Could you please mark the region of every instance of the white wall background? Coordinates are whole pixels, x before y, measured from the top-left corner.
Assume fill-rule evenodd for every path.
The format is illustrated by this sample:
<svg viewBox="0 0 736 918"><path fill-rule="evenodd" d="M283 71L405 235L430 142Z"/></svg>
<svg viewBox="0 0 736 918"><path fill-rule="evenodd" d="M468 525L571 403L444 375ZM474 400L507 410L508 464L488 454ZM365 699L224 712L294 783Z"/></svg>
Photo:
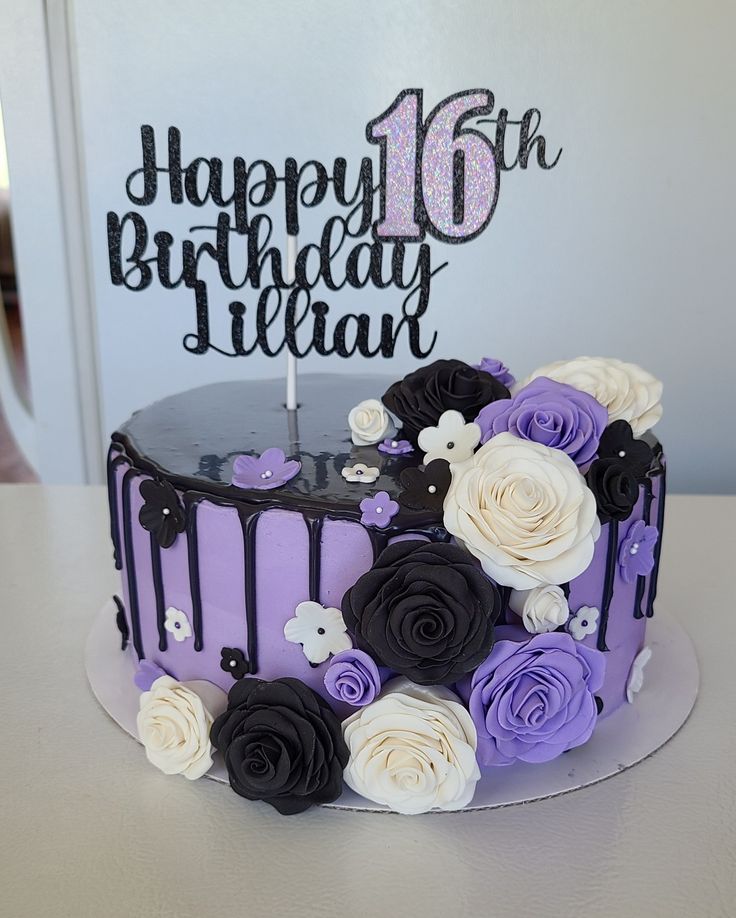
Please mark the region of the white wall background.
<svg viewBox="0 0 736 918"><path fill-rule="evenodd" d="M195 329L192 291L165 291L156 285L139 294L110 285L105 226L107 210L127 211L123 180L140 162L139 125L154 124L162 157L169 124L182 129L184 159L199 155L271 160L347 157L352 166L378 150L364 142L365 123L383 110L403 87L424 87L426 114L439 100L461 89L486 86L517 119L527 107L539 107L550 154L565 148L557 168L545 173L535 165L503 174L498 207L489 227L478 240L459 246L436 246L435 261L451 262L435 279L425 328L440 332L434 356L455 356L471 361L485 354L502 357L519 376L550 360L586 353L612 355L640 363L665 381L665 417L657 429L669 455L672 487L680 491L734 492L736 447L733 406L735 323L732 287L734 113L727 95L733 85L734 6L716 2L620 0L616 3L531 0L522 4L431 0L303 3L296 0L249 2L74 0L69 6L70 45L83 165L85 213L96 315L103 431L109 432L136 408L170 392L216 379L277 375L284 359L192 356L181 347L181 337ZM416 364L405 345L392 361L308 357L301 370L402 374ZM216 211L172 206L164 198L146 210L149 222L182 235ZM398 311L399 294L379 296L347 290L327 297L334 310ZM211 283L211 316L227 332L229 292ZM299 242L307 242L331 211L328 203L306 225Z"/></svg>

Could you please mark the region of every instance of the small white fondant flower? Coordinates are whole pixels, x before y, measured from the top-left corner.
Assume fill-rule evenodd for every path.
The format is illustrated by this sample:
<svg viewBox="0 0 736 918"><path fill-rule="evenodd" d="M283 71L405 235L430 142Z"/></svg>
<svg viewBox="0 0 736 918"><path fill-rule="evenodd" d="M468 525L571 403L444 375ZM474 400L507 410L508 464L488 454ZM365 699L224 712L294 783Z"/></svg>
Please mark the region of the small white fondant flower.
<svg viewBox="0 0 736 918"><path fill-rule="evenodd" d="M581 641L588 635L593 634L597 628L600 611L594 607L582 606L576 613L569 618L567 626L569 632L576 641Z"/></svg>
<svg viewBox="0 0 736 918"><path fill-rule="evenodd" d="M472 423L466 423L461 413L454 410L447 410L441 415L436 427L426 427L419 433L418 440L419 447L425 454L424 461L425 465L438 458L454 463L462 462L470 458L481 437L481 430L478 424Z"/></svg>
<svg viewBox="0 0 736 918"><path fill-rule="evenodd" d="M144 746L148 760L166 774L182 774L191 781L202 776L212 767L212 748L209 737L213 719L227 708L227 696L221 689L209 682L197 681L181 683L166 674L153 681L150 689L140 696L137 723L138 735Z"/></svg>
<svg viewBox="0 0 736 918"><path fill-rule="evenodd" d="M563 590L558 585L546 584L526 591L512 590L508 602L510 609L521 617L525 629L531 633L544 633L552 631L567 622L570 614L568 603Z"/></svg>
<svg viewBox="0 0 736 918"><path fill-rule="evenodd" d="M192 636L192 630L186 614L182 611L173 607L169 607L166 611L164 625L165 630L171 633L177 642L181 642Z"/></svg>
<svg viewBox="0 0 736 918"><path fill-rule="evenodd" d="M356 463L355 465L343 467L341 474L348 482L358 482L370 484L376 481L380 474L379 468L375 467L370 467L363 463Z"/></svg>
<svg viewBox="0 0 736 918"><path fill-rule="evenodd" d="M383 404L377 399L367 399L362 401L349 412L348 421L351 432L352 442L357 445L374 445L386 438L390 438L397 432L390 415Z"/></svg>
<svg viewBox="0 0 736 918"><path fill-rule="evenodd" d="M649 646L645 646L638 654L635 658L632 664L626 689L626 695L628 703L633 703L635 695L640 691L643 686L644 678L643 672L652 655L652 651Z"/></svg>
<svg viewBox="0 0 736 918"><path fill-rule="evenodd" d="M340 610L336 608L326 608L314 601L305 601L296 606L295 617L287 621L284 627L284 635L287 641L302 644L304 655L310 663L319 664L325 661L331 654L335 654L351 649L353 645L349 636Z"/></svg>

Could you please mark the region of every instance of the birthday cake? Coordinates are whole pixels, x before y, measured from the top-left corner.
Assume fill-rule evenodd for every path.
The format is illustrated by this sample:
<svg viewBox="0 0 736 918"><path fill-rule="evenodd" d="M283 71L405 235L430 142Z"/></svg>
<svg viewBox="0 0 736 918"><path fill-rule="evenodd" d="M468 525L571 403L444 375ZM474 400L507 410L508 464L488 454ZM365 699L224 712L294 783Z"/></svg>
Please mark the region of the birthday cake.
<svg viewBox="0 0 736 918"><path fill-rule="evenodd" d="M501 361L486 358L474 367L457 360L437 360L394 382L373 376L306 375L300 381L298 410L285 410L281 381L220 383L174 395L138 412L112 436L107 468L112 541L123 592L115 597L122 650L137 660L136 684L141 693L138 732L149 760L166 773L201 778L221 754L233 791L289 814L338 799L345 785L365 798L402 813L460 809L470 804L481 773L498 767L536 768L590 739L599 721L636 699L650 652L645 634L656 596L665 500L665 460L650 430L661 415L661 384L637 365L606 358L581 358L549 364L518 383Z"/></svg>

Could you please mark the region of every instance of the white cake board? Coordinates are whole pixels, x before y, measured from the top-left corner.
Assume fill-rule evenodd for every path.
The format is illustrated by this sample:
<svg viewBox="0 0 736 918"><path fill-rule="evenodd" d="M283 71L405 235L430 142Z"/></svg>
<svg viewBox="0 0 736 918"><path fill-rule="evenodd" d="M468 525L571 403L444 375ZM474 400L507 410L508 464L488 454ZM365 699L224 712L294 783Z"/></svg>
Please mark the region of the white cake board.
<svg viewBox="0 0 736 918"><path fill-rule="evenodd" d="M480 810L530 802L551 797L599 782L640 762L665 744L686 721L695 703L699 682L698 663L690 638L679 624L659 612L647 625L647 642L654 652L644 672L644 686L633 704L626 704L608 718L602 719L588 743L542 765L516 764L512 766L484 769L472 803L465 809ZM99 611L87 640L85 658L88 680L97 700L117 724L137 740L136 718L140 693L133 680L138 665L131 649L121 653L119 632L115 626L116 606L111 600ZM389 808L371 802L347 789L331 808L390 813ZM226 783L228 779L221 757L216 754L213 767L206 777ZM151 767L142 758L142 767Z"/></svg>

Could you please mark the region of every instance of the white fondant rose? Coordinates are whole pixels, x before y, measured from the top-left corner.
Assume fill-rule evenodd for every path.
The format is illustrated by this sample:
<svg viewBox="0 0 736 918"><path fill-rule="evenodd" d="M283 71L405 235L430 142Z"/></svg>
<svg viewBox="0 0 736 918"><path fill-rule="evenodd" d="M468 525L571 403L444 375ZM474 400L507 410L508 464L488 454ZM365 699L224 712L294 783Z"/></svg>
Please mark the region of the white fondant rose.
<svg viewBox="0 0 736 918"><path fill-rule="evenodd" d="M388 412L382 403L377 399L368 399L361 402L349 412L348 419L353 443L357 445L370 445L377 444L385 438L393 436L397 432Z"/></svg>
<svg viewBox="0 0 736 918"><path fill-rule="evenodd" d="M609 423L622 419L630 424L635 437L639 437L660 420L662 413L661 399L663 386L661 382L640 366L613 358L581 357L568 361L557 361L535 370L519 387L519 389L535 378L543 376L571 386L589 394L608 410Z"/></svg>
<svg viewBox="0 0 736 918"><path fill-rule="evenodd" d="M498 583L520 590L532 589L542 584L562 584L584 572L592 560L595 541L600 533L595 499L573 461L562 451L504 433L490 439L468 462L452 466L452 482L444 503L444 525L479 560L485 572Z"/></svg>
<svg viewBox="0 0 736 918"><path fill-rule="evenodd" d="M344 736L350 752L350 758L344 774L345 782L359 794L403 814L418 814L434 809L459 810L471 801L480 773L476 758L477 734L469 713L453 693L442 687L420 687L404 679L396 679L386 685L380 698L349 717L343 724Z"/></svg>
<svg viewBox="0 0 736 918"><path fill-rule="evenodd" d="M144 746L148 760L166 774L182 774L191 781L202 776L212 767L212 749L209 736L213 719L227 708L227 695L212 683L201 681L182 683L165 674L154 681L150 690L141 694L137 719L138 735Z"/></svg>
<svg viewBox="0 0 736 918"><path fill-rule="evenodd" d="M512 590L508 603L513 612L520 616L525 629L531 633L544 633L552 631L567 622L570 613L567 599L560 586L552 584L547 584L528 590Z"/></svg>

